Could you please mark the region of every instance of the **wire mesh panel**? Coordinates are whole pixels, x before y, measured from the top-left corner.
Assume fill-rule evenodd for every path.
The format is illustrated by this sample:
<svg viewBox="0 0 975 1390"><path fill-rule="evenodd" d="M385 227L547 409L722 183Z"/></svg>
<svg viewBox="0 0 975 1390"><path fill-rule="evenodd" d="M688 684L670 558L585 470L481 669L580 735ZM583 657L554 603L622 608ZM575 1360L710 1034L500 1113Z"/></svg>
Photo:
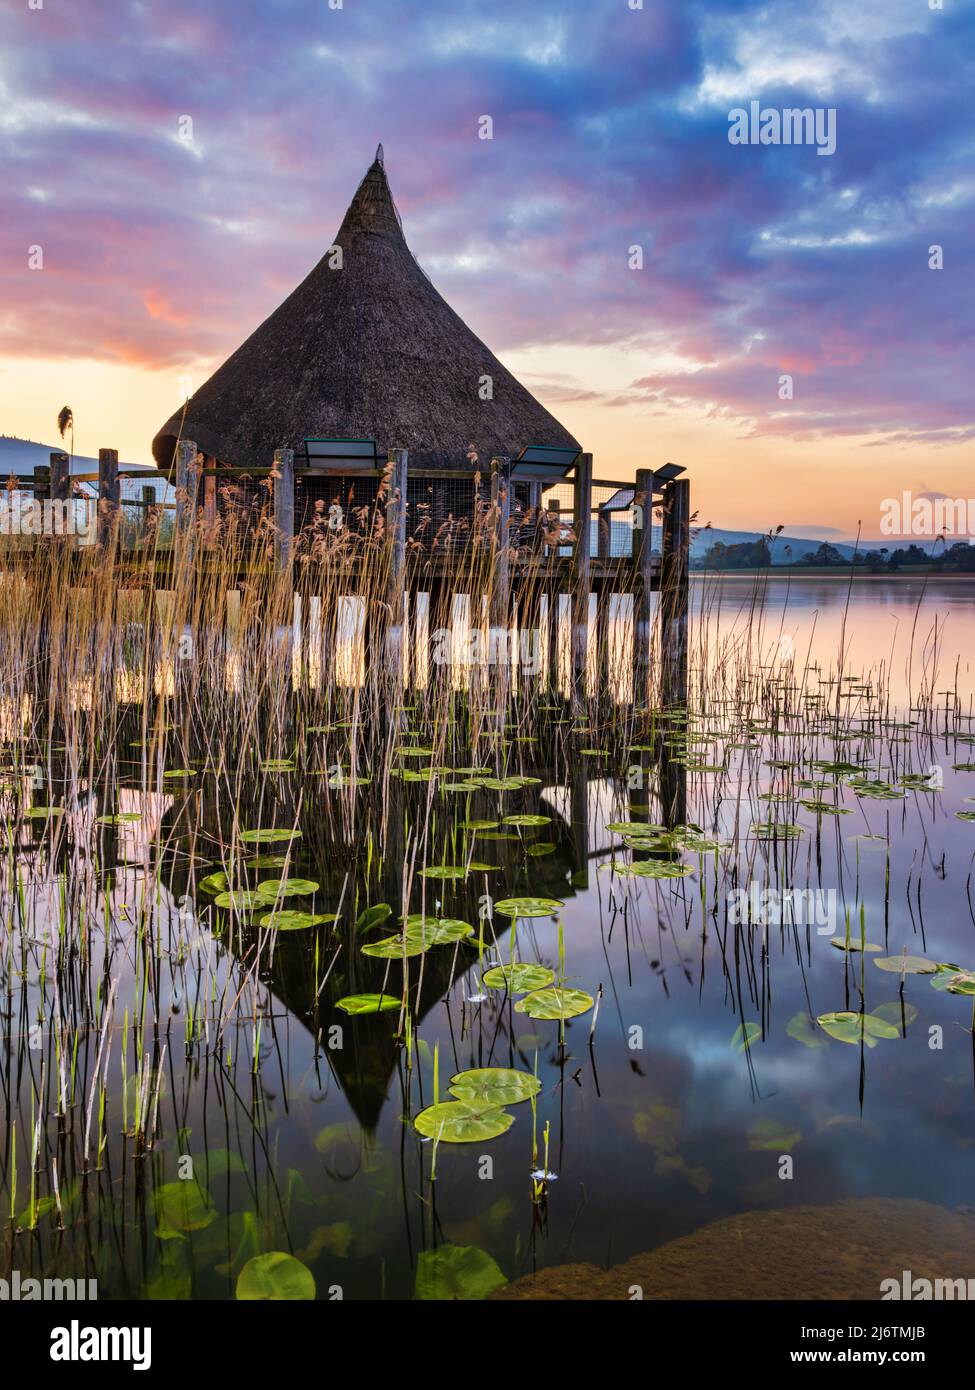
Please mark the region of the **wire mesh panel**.
<svg viewBox="0 0 975 1390"><path fill-rule="evenodd" d="M477 504L486 500L486 491L483 481L479 493L475 488L475 477L422 477L411 475L407 483L407 541L414 547L430 552L464 551L470 542L475 526Z"/></svg>
<svg viewBox="0 0 975 1390"><path fill-rule="evenodd" d="M251 538L257 531L263 519L270 515L271 507L271 494L266 484L259 479L243 476L226 480L218 479L216 494L218 516L223 529L228 533Z"/></svg>
<svg viewBox="0 0 975 1390"><path fill-rule="evenodd" d="M542 495L542 509L550 514L546 519L547 535L552 536L558 533L565 543L557 548L551 545L549 553L563 557L571 555L574 537L574 488L572 482L560 482L545 488ZM553 519L557 512L558 520Z"/></svg>
<svg viewBox="0 0 975 1390"><path fill-rule="evenodd" d="M620 558L631 556L633 547L633 532L638 520L636 508L631 505L635 489L628 489L616 483L604 483L593 481L590 523L591 555ZM571 482L560 482L544 489L542 508L557 509L566 539L574 536L576 519L574 513L574 489ZM662 543L662 527L655 512L651 526L651 550L659 553ZM559 549L559 555L571 554L571 542ZM607 502L612 504L611 509L606 507Z"/></svg>
<svg viewBox="0 0 975 1390"><path fill-rule="evenodd" d="M380 496L381 479L373 476L348 476L306 474L295 477L295 534L307 531L313 534L328 530L334 533L341 531L364 538L373 534L376 526L378 509L385 507L385 495Z"/></svg>

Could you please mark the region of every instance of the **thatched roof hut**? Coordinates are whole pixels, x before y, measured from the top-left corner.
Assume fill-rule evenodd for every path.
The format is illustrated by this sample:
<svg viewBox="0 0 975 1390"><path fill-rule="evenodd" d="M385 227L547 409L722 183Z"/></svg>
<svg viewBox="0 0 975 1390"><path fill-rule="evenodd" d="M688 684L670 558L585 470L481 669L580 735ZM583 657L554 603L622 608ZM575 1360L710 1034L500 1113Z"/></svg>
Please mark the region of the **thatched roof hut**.
<svg viewBox="0 0 975 1390"><path fill-rule="evenodd" d="M267 467L277 447L299 448L306 437L376 439L381 456L388 447L408 448L412 467L466 468L472 446L483 468L493 456L515 457L529 443L579 448L567 430L526 390L452 310L425 275L407 245L387 179L380 148L349 206L333 246L285 301L160 430L152 443L158 465L170 468L178 437L193 439L202 452L227 467Z"/></svg>

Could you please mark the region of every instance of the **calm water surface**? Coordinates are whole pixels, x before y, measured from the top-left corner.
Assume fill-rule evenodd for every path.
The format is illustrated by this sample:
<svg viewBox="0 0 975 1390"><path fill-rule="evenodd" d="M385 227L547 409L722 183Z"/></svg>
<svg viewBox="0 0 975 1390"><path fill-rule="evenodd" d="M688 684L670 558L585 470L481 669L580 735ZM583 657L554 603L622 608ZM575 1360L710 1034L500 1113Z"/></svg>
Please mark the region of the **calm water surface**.
<svg viewBox="0 0 975 1390"><path fill-rule="evenodd" d="M836 686L820 684L843 654L845 741L810 706L804 732L784 734L770 720L745 734L728 710L710 708L663 778L691 822L726 848L678 856L694 870L687 878L622 877L607 866L633 858L609 825L656 815L657 774L647 757L604 758L598 729L550 755L559 740L545 727L523 753L541 780L510 792L441 793L431 863L461 862L464 841L449 825L458 803L471 821L521 813L550 817L545 824L476 835L474 859L495 866L458 882L414 878L411 907L480 924L486 902L527 894L560 899L566 984L598 996L598 1011L568 1021L561 1051L558 1024L515 1012L512 999L481 986L477 950L445 944L409 961L413 986L423 971L409 1054L397 1039L399 1013L350 1018L335 1002L359 990L400 989L401 964L362 957L351 921L371 901L399 907L405 847L394 826L423 819L426 784L402 783L391 796L384 858L377 808L370 838L365 798L343 837L316 810L323 779L283 771L254 785L254 804L229 805L218 778L204 778L198 792L138 790L136 748L131 783L101 793L141 818L112 827L117 861L87 967L76 968L77 989L98 992L106 913L112 917L118 997L131 1010L146 976L125 935L144 891L143 850L162 825L170 844L154 980L161 1022L143 1038L155 1061L146 1095L158 1109L157 1144L141 1159L123 1133L122 1096L131 1120L140 1087L135 1037L117 1018L101 1059L108 1106L101 1166L85 1179L77 1160L101 1039L89 1032L78 1047L78 1093L67 1117L43 1117L69 1208L61 1233L49 1213L5 1246L8 1266L98 1275L100 1294L231 1297L237 1271L258 1249L292 1250L314 1271L319 1297L411 1298L419 1252L445 1243L485 1250L508 1278L561 1262L615 1263L736 1212L870 1195L918 1198L950 1207L975 1203L971 1166L975 1113L972 1000L933 988L928 974L896 975L832 943L863 931L879 959L902 953L975 968L972 884L975 798L975 723L972 714L975 584L911 580L769 582L756 609L751 578L696 584L692 663L730 639L748 645L753 672L791 655L795 681L833 710ZM13 924L5 968L3 1204L10 1204L12 1120L19 1134L16 1213L27 1207L34 1094L58 1066L46 1035L32 1051L16 1041L51 1007L51 974L42 957L57 903L56 878L14 892L5 882L5 917ZM235 811L244 825L302 827L286 872L318 882L312 910L340 912L342 931L280 933L272 949L253 918L214 934L215 908L197 880L214 868L183 869L228 836ZM408 1117L433 1101L435 1053L441 1100L455 1071L492 1065L538 1071L537 1146L549 1125L548 1188L533 1200L533 1120L529 1103L513 1105L511 1129L490 1141L436 1146L419 1139ZM834 1040L810 1021L831 1011L865 1009L897 1022L874 1048ZM168 1230L162 1186L179 1180L182 1154L210 1196L202 1215ZM812 761L847 761L900 788L902 774L925 774L932 789L908 785L904 797L866 798ZM791 888L795 922L735 923L736 894ZM559 923L551 916L518 923L519 958L559 969ZM776 809L803 833L773 842L750 833ZM501 959L509 959L510 920L493 913ZM850 814L819 816L800 799L824 799ZM18 930L30 937L28 979L21 975ZM886 686L879 722L858 726ZM922 735L919 699L940 710ZM39 1174L39 1193L50 1193L50 1161Z"/></svg>

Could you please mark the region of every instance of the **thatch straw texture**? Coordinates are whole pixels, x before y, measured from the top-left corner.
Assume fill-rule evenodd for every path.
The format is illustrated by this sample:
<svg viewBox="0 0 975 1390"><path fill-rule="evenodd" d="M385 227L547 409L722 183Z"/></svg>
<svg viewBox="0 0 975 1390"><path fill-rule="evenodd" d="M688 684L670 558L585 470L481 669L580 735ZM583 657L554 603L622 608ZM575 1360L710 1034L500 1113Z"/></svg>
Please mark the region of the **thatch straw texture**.
<svg viewBox="0 0 975 1390"><path fill-rule="evenodd" d="M160 466L170 468L177 437L193 439L202 451L228 467L268 466L277 447L297 448L306 436L376 438L382 453L389 447L408 448L412 466L464 468L472 448L483 468L493 456L514 456L528 443L578 447L578 443L512 375L447 304L423 272L406 243L379 150L352 201L333 245L341 248L341 269L331 248L301 284L192 397L186 409L178 409L154 437L153 453ZM480 389L484 377L492 378L490 398Z"/></svg>

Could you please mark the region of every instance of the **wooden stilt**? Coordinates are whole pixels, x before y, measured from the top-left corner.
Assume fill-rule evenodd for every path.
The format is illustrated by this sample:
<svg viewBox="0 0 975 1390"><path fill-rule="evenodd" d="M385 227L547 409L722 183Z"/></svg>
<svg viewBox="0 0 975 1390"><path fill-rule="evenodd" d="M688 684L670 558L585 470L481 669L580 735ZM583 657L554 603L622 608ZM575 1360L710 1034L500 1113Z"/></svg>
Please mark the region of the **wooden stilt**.
<svg viewBox="0 0 975 1390"><path fill-rule="evenodd" d="M217 496L217 478L215 474L208 472L203 479L203 512L204 526L208 545L212 545L214 541L219 518ZM217 461L211 456L205 456L205 467L209 469L215 467Z"/></svg>
<svg viewBox="0 0 975 1390"><path fill-rule="evenodd" d="M187 531L192 521L196 503L196 496L199 476L196 462L198 450L195 442L188 440L180 440L177 448L175 478L175 491L176 495L175 518L176 531L181 534Z"/></svg>
<svg viewBox="0 0 975 1390"><path fill-rule="evenodd" d="M582 452L576 464L574 483L574 527L576 536L573 559L572 616L572 692L573 704L577 709L585 701L587 693L590 579L591 567L592 454Z"/></svg>
<svg viewBox="0 0 975 1390"><path fill-rule="evenodd" d="M295 493L294 450L289 448L281 448L274 451L274 523L275 527L274 550L275 566L279 572L288 568L292 559L294 536L294 511Z"/></svg>
<svg viewBox="0 0 975 1390"><path fill-rule="evenodd" d="M646 709L650 703L652 621L652 516L654 477L652 470L638 469L636 475L634 502L635 522L632 534L632 553L634 565L633 614L633 704L638 709Z"/></svg>
<svg viewBox="0 0 975 1390"><path fill-rule="evenodd" d="M50 496L52 501L68 502L70 496L69 455L59 451L50 453Z"/></svg>
<svg viewBox="0 0 975 1390"><path fill-rule="evenodd" d="M118 525L120 505L120 487L118 473L118 452L112 449L99 449L98 457L99 491L97 536L99 546L106 547L114 537Z"/></svg>
<svg viewBox="0 0 975 1390"><path fill-rule="evenodd" d="M689 483L687 479L674 479L665 485L664 523L661 568L661 623L663 702L666 707L686 705L687 697L688 614L689 602L688 561L689 543Z"/></svg>

